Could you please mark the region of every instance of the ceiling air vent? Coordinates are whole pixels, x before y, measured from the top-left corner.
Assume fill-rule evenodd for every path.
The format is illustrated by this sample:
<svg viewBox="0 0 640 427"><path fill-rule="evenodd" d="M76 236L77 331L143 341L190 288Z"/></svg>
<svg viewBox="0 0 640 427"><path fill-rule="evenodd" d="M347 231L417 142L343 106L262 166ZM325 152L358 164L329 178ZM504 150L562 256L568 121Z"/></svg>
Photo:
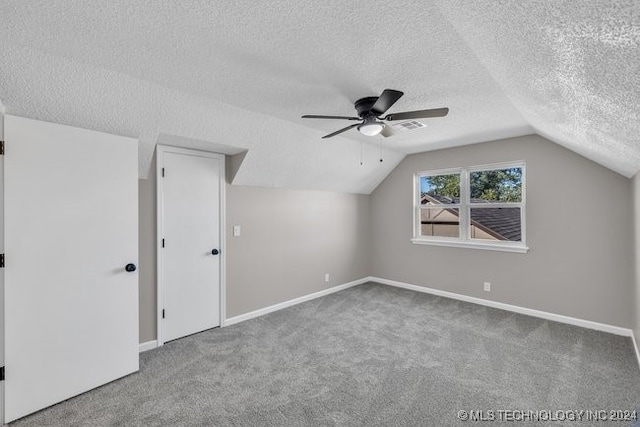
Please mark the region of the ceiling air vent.
<svg viewBox="0 0 640 427"><path fill-rule="evenodd" d="M427 126L423 123L416 120L411 120L409 121L405 121L397 124L393 124L393 128L397 129L404 131L407 131L425 127Z"/></svg>

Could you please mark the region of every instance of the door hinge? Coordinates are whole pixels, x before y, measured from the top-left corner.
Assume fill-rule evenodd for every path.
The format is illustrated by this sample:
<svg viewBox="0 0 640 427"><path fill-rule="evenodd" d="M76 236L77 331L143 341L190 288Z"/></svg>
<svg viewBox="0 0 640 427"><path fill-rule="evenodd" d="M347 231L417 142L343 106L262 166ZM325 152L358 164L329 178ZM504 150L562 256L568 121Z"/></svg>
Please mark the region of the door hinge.
<svg viewBox="0 0 640 427"><path fill-rule="evenodd" d="M5 142L0 140L0 155L4 155L5 146Z"/></svg>
<svg viewBox="0 0 640 427"><path fill-rule="evenodd" d="M165 240L163 237L162 242L162 246L164 249L165 245Z"/></svg>
<svg viewBox="0 0 640 427"><path fill-rule="evenodd" d="M164 320L165 316L165 309L162 309L162 317Z"/></svg>
<svg viewBox="0 0 640 427"><path fill-rule="evenodd" d="M0 268L4 268L5 266L5 254L0 254Z"/></svg>
<svg viewBox="0 0 640 427"><path fill-rule="evenodd" d="M164 177L165 177L165 170L164 166L161 170L161 176Z"/></svg>
<svg viewBox="0 0 640 427"><path fill-rule="evenodd" d="M4 381L5 379L5 367L3 366L1 367L0 368L0 381Z"/></svg>

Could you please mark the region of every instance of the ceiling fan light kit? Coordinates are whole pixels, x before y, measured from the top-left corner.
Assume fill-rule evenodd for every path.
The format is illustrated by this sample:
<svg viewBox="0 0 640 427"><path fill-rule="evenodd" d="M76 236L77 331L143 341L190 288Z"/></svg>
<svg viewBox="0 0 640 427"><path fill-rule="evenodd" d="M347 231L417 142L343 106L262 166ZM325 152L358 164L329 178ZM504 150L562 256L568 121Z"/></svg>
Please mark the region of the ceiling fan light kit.
<svg viewBox="0 0 640 427"><path fill-rule="evenodd" d="M332 137L351 129L356 128L361 133L367 136L375 136L381 133L385 126L384 121L395 121L422 118L445 117L450 109L444 108L421 110L397 113L380 117L403 96L403 92L391 89L385 89L379 97L367 97L357 100L354 105L359 117L315 115L303 115L302 118L324 119L361 120L361 124L353 124L332 133L324 136L323 139Z"/></svg>
<svg viewBox="0 0 640 427"><path fill-rule="evenodd" d="M374 120L367 120L362 124L357 127L357 130L364 135L369 136L374 136L380 134L385 126L384 124L373 119Z"/></svg>

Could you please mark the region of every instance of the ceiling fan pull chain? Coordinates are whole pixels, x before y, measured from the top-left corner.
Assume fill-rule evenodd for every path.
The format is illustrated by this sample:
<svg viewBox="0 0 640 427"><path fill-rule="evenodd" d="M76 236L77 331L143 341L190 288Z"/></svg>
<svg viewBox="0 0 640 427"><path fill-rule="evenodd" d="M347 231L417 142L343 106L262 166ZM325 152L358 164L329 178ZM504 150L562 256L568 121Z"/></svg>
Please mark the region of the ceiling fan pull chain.
<svg viewBox="0 0 640 427"><path fill-rule="evenodd" d="M379 142L380 158L380 163L384 162L383 161L382 150L382 141L380 138Z"/></svg>
<svg viewBox="0 0 640 427"><path fill-rule="evenodd" d="M360 154L360 164L362 167L363 163L363 152L364 142L361 141Z"/></svg>

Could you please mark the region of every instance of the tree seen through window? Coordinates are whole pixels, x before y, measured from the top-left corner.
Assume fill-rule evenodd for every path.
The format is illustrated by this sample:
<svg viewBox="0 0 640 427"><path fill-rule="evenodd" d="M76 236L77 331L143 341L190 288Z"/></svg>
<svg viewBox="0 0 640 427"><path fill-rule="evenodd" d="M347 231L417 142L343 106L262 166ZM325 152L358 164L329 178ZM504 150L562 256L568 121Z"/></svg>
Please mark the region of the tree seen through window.
<svg viewBox="0 0 640 427"><path fill-rule="evenodd" d="M523 165L514 164L493 169L484 167L464 169L457 171L426 173L417 175L420 189L418 201L419 217L417 236L456 238L464 240L485 240L519 242L523 242L523 217L524 213L523 180Z"/></svg>
<svg viewBox="0 0 640 427"><path fill-rule="evenodd" d="M518 167L502 169L479 171L474 171L469 174L469 188L471 201L504 202L522 202L522 168ZM447 197L455 200L460 197L460 174L447 174L443 175L421 176L421 193L433 196Z"/></svg>

